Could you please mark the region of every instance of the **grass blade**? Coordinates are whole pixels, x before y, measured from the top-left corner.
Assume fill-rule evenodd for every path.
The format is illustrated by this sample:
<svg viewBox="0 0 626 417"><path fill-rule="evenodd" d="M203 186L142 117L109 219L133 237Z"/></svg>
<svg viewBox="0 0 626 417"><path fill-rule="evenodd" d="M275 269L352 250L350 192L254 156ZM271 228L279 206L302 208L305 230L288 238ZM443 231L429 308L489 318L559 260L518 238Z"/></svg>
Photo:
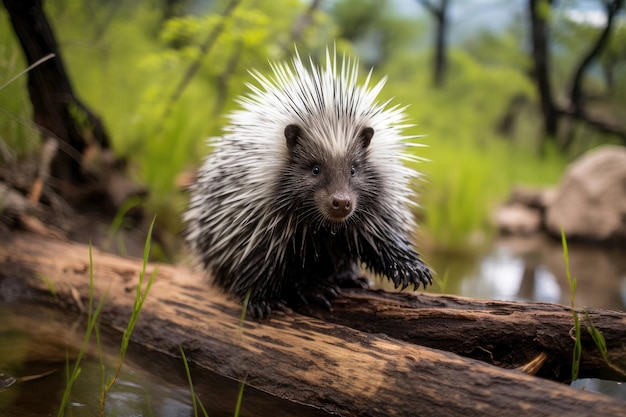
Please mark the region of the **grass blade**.
<svg viewBox="0 0 626 417"><path fill-rule="evenodd" d="M581 339L580 322L578 314L575 308L575 294L577 283L576 279L572 277L569 262L569 254L566 236L563 228L561 228L561 238L567 279L570 286L570 301L574 324L574 332L575 342L572 355L572 373L571 377L572 381L578 378L582 349Z"/></svg>

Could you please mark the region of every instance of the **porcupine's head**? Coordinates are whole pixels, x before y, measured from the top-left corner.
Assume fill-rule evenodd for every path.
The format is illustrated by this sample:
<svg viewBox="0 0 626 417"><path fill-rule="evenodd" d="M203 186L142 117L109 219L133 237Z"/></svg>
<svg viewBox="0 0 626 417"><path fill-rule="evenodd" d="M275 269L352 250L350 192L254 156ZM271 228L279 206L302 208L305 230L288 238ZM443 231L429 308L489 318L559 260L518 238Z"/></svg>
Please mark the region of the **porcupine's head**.
<svg viewBox="0 0 626 417"><path fill-rule="evenodd" d="M248 85L253 92L240 100L243 109L232 114L231 127L233 133L247 137L261 148L268 159L257 163L270 170L279 169L279 174L274 177L273 204L275 213L290 216L289 224L295 227L304 223L315 228L328 228L335 231L350 224L375 227L370 218L380 212L377 207L382 204L393 205L390 210L407 229L412 229L412 221L405 208L410 199L409 180L418 174L402 164L407 138L401 132L404 116L402 110L376 101L385 79L370 87L370 73L362 84L358 84L358 63L344 58L340 62L327 51L325 68L320 68L311 62L307 67L297 55L292 66L285 64L272 64L273 76L266 77L257 72L252 73L260 86Z"/></svg>

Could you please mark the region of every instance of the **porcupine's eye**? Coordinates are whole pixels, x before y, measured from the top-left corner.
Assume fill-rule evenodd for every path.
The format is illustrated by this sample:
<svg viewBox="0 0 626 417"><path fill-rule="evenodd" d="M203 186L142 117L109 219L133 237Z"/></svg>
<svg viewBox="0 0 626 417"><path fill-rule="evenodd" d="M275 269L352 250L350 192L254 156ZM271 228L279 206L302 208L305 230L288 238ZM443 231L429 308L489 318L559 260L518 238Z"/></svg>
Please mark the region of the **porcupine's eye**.
<svg viewBox="0 0 626 417"><path fill-rule="evenodd" d="M351 177L354 177L356 175L356 171L357 171L355 167L353 166L352 165L350 173Z"/></svg>
<svg viewBox="0 0 626 417"><path fill-rule="evenodd" d="M320 174L321 170L318 164L314 165L311 171L313 176L318 176Z"/></svg>

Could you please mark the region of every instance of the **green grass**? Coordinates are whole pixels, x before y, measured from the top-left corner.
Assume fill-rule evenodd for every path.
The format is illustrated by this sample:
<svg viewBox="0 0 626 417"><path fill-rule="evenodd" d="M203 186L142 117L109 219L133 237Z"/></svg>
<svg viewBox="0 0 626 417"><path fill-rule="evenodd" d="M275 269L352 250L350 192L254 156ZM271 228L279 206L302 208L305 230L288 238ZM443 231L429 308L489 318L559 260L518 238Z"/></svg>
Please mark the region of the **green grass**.
<svg viewBox="0 0 626 417"><path fill-rule="evenodd" d="M130 339L144 304L155 279L157 271L156 266L150 277L146 279L147 261L149 257L153 230L156 218L150 224L145 243L142 268L140 272L130 319L123 333L119 354L119 359L113 375L106 378L106 368L99 329L97 323L102 309L107 298L107 294L102 298L94 310L94 274L92 248L89 244L89 298L87 327L81 348L72 368L68 357L66 361L66 385L59 410L57 416L61 417L65 415L73 388L81 373L80 365L84 356L92 334L95 333L100 369L100 377L99 384L100 390L98 415L104 416L107 396L118 379L129 347ZM194 411L194 417L198 417L198 409L200 409L203 416L208 417L208 413L194 390L187 358L181 346L180 350L189 384ZM245 378L240 384L234 412L234 416L239 417L245 385ZM51 292L55 285L41 274L37 275L51 287ZM245 318L245 307L239 324L242 328Z"/></svg>
<svg viewBox="0 0 626 417"><path fill-rule="evenodd" d="M572 364L571 377L572 381L576 380L578 376L582 351L581 332L580 322L578 314L575 308L575 295L577 284L577 280L572 277L569 264L569 255L566 237L563 229L561 229L561 235L566 274L570 288L570 304L573 317L574 327L574 346L572 356Z"/></svg>
<svg viewBox="0 0 626 417"><path fill-rule="evenodd" d="M87 348L92 332L96 326L98 318L106 300L107 294L100 300L95 310L93 310L94 296L93 271L93 264L92 247L90 243L89 248L89 297L88 314L87 327L84 338L73 367L70 373L69 358L67 358L66 377L66 385L57 416L61 417L65 415L67 407L73 387L81 372L80 364Z"/></svg>
<svg viewBox="0 0 626 417"><path fill-rule="evenodd" d="M419 155L429 160L415 164L414 168L424 173L424 178L418 189L418 216L421 220L420 229L426 240L436 249L452 251L479 251L488 243L494 230L492 218L500 204L507 199L512 188L519 186L535 187L557 184L566 164L566 159L553 153L542 159L532 151L520 145L507 143L496 137L479 146L470 137L464 140L435 142L433 138L429 137L424 140L429 146L425 148L418 148Z"/></svg>
<svg viewBox="0 0 626 417"><path fill-rule="evenodd" d="M194 413L194 417L198 417L198 407L200 407L204 417L208 417L208 414L205 408L199 398L195 392L187 359L182 347L181 345L180 350L184 365L189 384L191 396L192 396L192 401Z"/></svg>
<svg viewBox="0 0 626 417"><path fill-rule="evenodd" d="M245 378L240 382L239 387L237 401L235 406L234 417L239 417L243 400L243 394L245 386Z"/></svg>
<svg viewBox="0 0 626 417"><path fill-rule="evenodd" d="M131 336L145 301L156 276L156 267L145 283L147 263L149 256L152 232L155 220L153 219L146 238L142 269L140 274L131 315L129 322L123 334L120 348L119 361L113 376L105 379L106 368L104 362L101 340L97 322L101 311L107 298L107 294L101 299L94 310L93 306L94 302L93 257L91 243L89 247L89 299L87 327L81 348L70 373L69 358L67 362L66 385L59 410L57 415L61 417L65 415L72 390L81 372L80 364L90 340L92 332L95 332L96 341L101 369L99 405L99 415L104 415L104 409L107 395L119 377L129 345Z"/></svg>
<svg viewBox="0 0 626 417"><path fill-rule="evenodd" d="M451 70L447 85L442 89L431 89L428 71L415 71L414 68L429 68L428 56L400 57L381 71L389 73L389 81L382 93L384 99L393 98L393 103L408 104L406 112L410 122L417 124L406 132L412 135L425 135L415 141L423 143L427 147L411 148L415 155L428 160L414 164L414 168L424 173L423 180L418 189L420 229L425 241L436 250L457 252L480 251L489 240L493 231L492 218L496 209L509 195L512 188L519 185L532 186L554 185L559 181L568 159L551 150L543 158L538 156L536 139L540 122L529 108L518 113L518 119L510 137L502 137L495 129L513 96L522 95L532 100L534 91L529 81L519 73L508 68L483 66L461 51L451 50Z"/></svg>
<svg viewBox="0 0 626 417"><path fill-rule="evenodd" d="M156 266L144 286L144 282L146 275L147 262L150 255L151 239L156 216L150 225L144 247L143 262L135 294L135 298L130 318L126 328L124 331L120 348L119 362L114 375L109 378L101 391L99 404L100 410L100 415L104 414L104 408L107 395L119 377L129 345L130 339L143 306L156 277L157 269Z"/></svg>
<svg viewBox="0 0 626 417"><path fill-rule="evenodd" d="M434 283L439 287L439 293L441 294L445 294L448 287L450 273L450 269L447 267L444 271L442 276L436 275L433 276Z"/></svg>
<svg viewBox="0 0 626 417"><path fill-rule="evenodd" d="M43 282L44 282L53 296L57 296L57 289L54 283L45 275L41 273L37 272L35 272L35 276Z"/></svg>
<svg viewBox="0 0 626 417"><path fill-rule="evenodd" d="M570 304L573 317L574 327L574 346L572 356L572 381L576 380L578 377L582 352L581 329L581 323L579 315L575 308L575 294L577 286L577 280L573 278L570 270L569 259L569 255L567 241L565 233L562 227L561 234L562 246L567 278L570 288ZM587 330L599 351L601 356L607 365L613 370L626 376L626 370L622 369L610 361L608 357L608 351L605 339L601 332L594 326L587 310L583 311L585 319L584 323Z"/></svg>

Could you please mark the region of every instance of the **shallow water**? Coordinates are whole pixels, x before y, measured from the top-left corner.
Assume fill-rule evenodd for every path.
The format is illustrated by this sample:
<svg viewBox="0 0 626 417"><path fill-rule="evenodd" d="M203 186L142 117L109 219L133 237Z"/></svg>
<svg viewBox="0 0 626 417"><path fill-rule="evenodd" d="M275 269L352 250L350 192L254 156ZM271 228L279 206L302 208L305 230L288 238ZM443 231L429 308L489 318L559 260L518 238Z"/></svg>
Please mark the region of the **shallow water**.
<svg viewBox="0 0 626 417"><path fill-rule="evenodd" d="M0 416L48 416L57 414L65 385L66 354L72 364L84 335L84 318L39 306L12 303L0 305L0 372L17 378L17 382L3 389L0 374ZM430 255L427 260L442 277L447 269L449 277L444 292L472 297L507 300L556 302L569 305L569 287L565 273L562 248L559 242L539 236L527 239L499 239L487 253L473 257L462 257L458 255ZM189 386L182 361L131 345L120 378L107 398L105 416L193 416L193 411ZM626 310L626 250L590 247L570 244L571 272L578 282L575 303L580 307ZM79 379L74 389L67 416L89 417L98 415L98 404L100 369L96 345L91 344L87 352ZM215 375L193 372L194 388L211 416L233 416L239 388L238 382ZM242 406L242 415L269 416L329 416L326 412L311 407L296 405L246 386ZM578 380L571 385L581 389L600 392L626 400L626 385L603 380ZM104 352L107 374L111 373L117 362L120 334L103 330ZM441 288L435 285L428 292L440 292Z"/></svg>
<svg viewBox="0 0 626 417"><path fill-rule="evenodd" d="M429 262L441 278L448 270L449 279L443 292L470 297L514 301L531 301L550 302L570 305L570 288L566 273L561 242L542 235L537 235L527 238L498 238L487 253L471 257L464 257L456 255L430 255ZM575 296L575 306L626 311L626 248L593 246L569 243L568 247L571 276L577 280ZM428 292L442 292L437 284Z"/></svg>
<svg viewBox="0 0 626 417"><path fill-rule="evenodd" d="M72 366L84 335L83 318L36 305L0 304L0 371L17 378L17 382L0 391L0 417L45 416L57 415L65 387L66 352ZM191 394L183 362L155 352L147 352L143 348L131 345L119 378L107 396L104 416L129 417L151 416L160 417L194 416ZM72 391L71 401L65 415L77 417L98 417L99 385L101 370L96 346L91 343L81 364L81 373ZM211 417L233 415L239 391L239 382L206 372L198 373L190 366L195 391ZM283 400L249 387L245 387L241 415L268 416L329 416L330 414L318 409ZM119 353L119 334L103 330L102 335L106 376L113 375Z"/></svg>
<svg viewBox="0 0 626 417"><path fill-rule="evenodd" d="M541 235L524 238L499 238L487 253L474 257L462 257L450 255L431 255L429 260L432 267L441 277L447 272L449 276L443 292L436 283L429 292L442 292L470 297L511 301L526 301L549 302L570 305L570 287L565 268L563 249L560 241ZM571 275L577 282L574 301L576 307L583 307L626 311L626 248L593 246L569 243L568 250ZM602 393L626 400L626 384L596 379L583 379L572 382L572 387Z"/></svg>

